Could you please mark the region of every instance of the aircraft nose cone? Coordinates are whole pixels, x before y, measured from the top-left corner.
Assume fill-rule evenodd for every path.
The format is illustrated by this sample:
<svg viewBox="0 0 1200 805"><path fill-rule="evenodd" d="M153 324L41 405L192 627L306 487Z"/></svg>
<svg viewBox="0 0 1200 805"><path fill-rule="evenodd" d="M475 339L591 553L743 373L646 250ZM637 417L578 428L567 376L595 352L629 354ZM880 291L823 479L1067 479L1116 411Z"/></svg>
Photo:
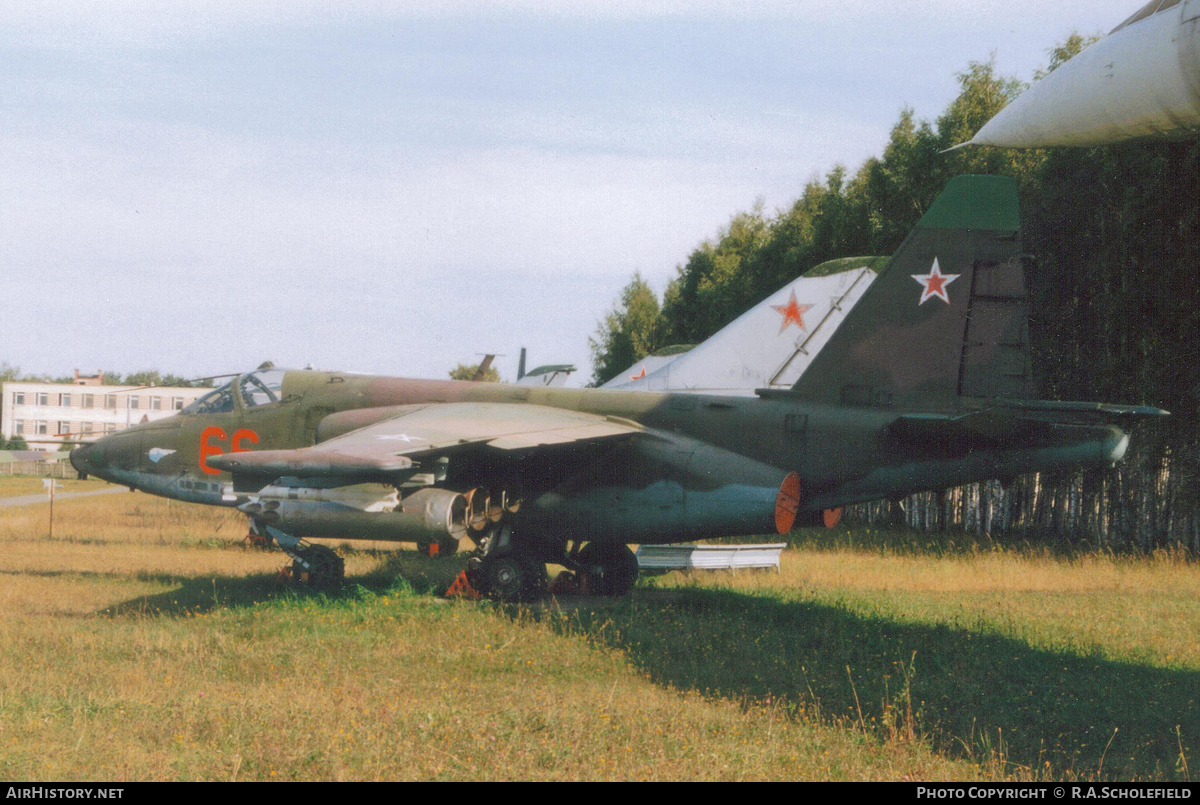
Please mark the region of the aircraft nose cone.
<svg viewBox="0 0 1200 805"><path fill-rule="evenodd" d="M82 478L87 476L91 470L88 463L87 454L91 445L82 445L74 448L70 453L69 458L70 462Z"/></svg>

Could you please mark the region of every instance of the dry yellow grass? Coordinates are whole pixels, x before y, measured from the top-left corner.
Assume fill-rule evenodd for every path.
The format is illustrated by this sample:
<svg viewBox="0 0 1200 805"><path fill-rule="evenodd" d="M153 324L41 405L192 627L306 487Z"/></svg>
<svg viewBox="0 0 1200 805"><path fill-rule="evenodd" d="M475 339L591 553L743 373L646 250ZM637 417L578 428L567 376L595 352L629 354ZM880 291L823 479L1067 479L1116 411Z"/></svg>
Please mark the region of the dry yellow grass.
<svg viewBox="0 0 1200 805"><path fill-rule="evenodd" d="M0 474L0 498L5 497L14 497L44 493L45 489L42 479L37 477L19 476L8 476ZM112 486L104 481L93 479L82 481L73 478L57 479L61 492L94 491ZM3 465L0 465L0 473L4 471Z"/></svg>
<svg viewBox="0 0 1200 805"><path fill-rule="evenodd" d="M273 578L284 557L237 547L243 526L236 515L133 494L64 501L56 507L55 540L44 538L44 506L0 511L0 776L19 780L258 779L898 779L974 777L984 772L972 765L940 757L918 742L885 742L855 729L801 716L781 704L725 699L657 683L622 651L564 618L538 617L486 604L446 602L391 581L396 570L413 585L442 586L461 566L455 558L430 562L396 546L348 554L350 578L364 585L337 599L297 596ZM652 590L634 598L654 601Z"/></svg>
<svg viewBox="0 0 1200 805"><path fill-rule="evenodd" d="M1124 776L1173 777L1176 757L1174 723L1184 723L1178 742L1187 758L1198 741L1196 711L1200 570L1176 556L1134 560L1105 556L1061 559L1025 552L919 556L840 548L787 550L781 573L671 575L645 580L628 601L523 611L436 598L461 565L461 559L426 560L397 544L345 549L351 589L335 599L294 594L274 577L286 557L240 547L245 522L235 513L154 499L139 493L66 500L56 504L55 540L45 538L45 505L0 510L0 775L12 779L950 779L1093 777L1112 724L1122 724L1103 768Z"/></svg>
<svg viewBox="0 0 1200 805"><path fill-rule="evenodd" d="M1088 652L1099 652L1115 659L1143 659L1200 670L1200 642L1193 638L1200 626L1200 565L1183 554L1166 553L1137 557L1090 553L1065 558L1042 552L996 551L929 557L844 549L784 551L780 573L675 575L658 583L765 591L789 600L836 600L871 609L884 604L893 617L927 623L964 624L997 630L1039 647L1058 648L1065 643Z"/></svg>

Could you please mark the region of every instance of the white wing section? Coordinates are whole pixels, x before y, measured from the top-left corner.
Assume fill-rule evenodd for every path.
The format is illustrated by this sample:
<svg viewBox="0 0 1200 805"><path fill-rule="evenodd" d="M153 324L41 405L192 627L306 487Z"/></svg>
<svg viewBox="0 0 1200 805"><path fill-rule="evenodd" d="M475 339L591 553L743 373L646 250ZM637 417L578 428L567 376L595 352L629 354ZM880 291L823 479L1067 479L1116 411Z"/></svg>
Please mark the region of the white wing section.
<svg viewBox="0 0 1200 805"><path fill-rule="evenodd" d="M870 268L860 267L823 277L800 277L779 290L699 345L682 355L661 359L662 365L652 369L648 367L645 377L629 378L638 371L628 372L609 382L605 387L649 391L689 391L699 393L752 396L758 388L791 388L873 281L876 275Z"/></svg>

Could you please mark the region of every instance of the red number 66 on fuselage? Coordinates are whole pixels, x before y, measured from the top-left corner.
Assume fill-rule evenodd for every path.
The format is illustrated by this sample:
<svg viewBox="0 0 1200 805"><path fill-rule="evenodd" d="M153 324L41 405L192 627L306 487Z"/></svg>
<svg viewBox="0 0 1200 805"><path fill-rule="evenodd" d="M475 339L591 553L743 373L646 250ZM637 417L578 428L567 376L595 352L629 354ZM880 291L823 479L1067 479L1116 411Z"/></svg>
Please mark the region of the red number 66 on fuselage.
<svg viewBox="0 0 1200 805"><path fill-rule="evenodd" d="M256 445L259 441L259 437L255 431L248 429L239 429L234 432L231 439L223 428L216 426L210 426L201 431L199 449L199 466L204 473L212 475L220 474L220 471L207 465L206 461L209 456L222 454L226 452L222 442L229 442L228 453L247 452L252 448L243 445L245 441Z"/></svg>

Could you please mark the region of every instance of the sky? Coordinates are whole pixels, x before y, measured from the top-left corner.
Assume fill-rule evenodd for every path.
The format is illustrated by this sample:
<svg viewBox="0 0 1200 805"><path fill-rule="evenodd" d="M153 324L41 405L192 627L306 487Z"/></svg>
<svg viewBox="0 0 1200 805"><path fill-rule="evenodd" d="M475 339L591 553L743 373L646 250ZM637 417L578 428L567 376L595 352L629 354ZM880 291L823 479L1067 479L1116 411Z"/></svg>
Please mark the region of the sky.
<svg viewBox="0 0 1200 805"><path fill-rule="evenodd" d="M628 0L441 2L122 0L83 3L5 1L0 17L0 360L31 374L154 369L188 377L243 371L269 359L279 365L434 378L492 352L503 377L513 380L520 346L529 347L530 364L572 362L580 367L573 386L591 379L588 338L636 271L661 292L694 248L760 199L768 212L788 207L807 183L840 163L853 170L882 149L902 107L933 120L957 94L956 73L994 56L1000 74L1028 81L1067 34L1107 32L1138 8L1136 0L1048 3L1043 0L806 0L741 3Z"/></svg>

